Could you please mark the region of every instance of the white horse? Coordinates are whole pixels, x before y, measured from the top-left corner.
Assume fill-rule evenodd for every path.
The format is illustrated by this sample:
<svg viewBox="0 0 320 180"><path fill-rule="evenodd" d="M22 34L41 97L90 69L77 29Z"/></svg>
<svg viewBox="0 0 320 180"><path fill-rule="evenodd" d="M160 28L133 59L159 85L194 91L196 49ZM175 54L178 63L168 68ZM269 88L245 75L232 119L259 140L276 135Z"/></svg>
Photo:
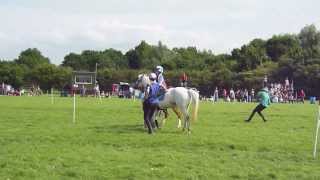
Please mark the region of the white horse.
<svg viewBox="0 0 320 180"><path fill-rule="evenodd" d="M184 123L183 130L187 129L190 134L190 114L189 110L191 103L192 105L192 115L191 117L194 122L197 118L198 109L199 103L199 93L196 91L192 89L187 89L183 87L177 87L175 88L170 88L166 91L162 100L160 100L158 105L160 109L163 109L172 108L173 110L177 115L179 119L178 120L178 126L181 125L180 119L183 114ZM151 82L148 75L144 74L139 74L138 79L135 84L135 87L139 89L144 92L145 92L148 86L150 86Z"/></svg>

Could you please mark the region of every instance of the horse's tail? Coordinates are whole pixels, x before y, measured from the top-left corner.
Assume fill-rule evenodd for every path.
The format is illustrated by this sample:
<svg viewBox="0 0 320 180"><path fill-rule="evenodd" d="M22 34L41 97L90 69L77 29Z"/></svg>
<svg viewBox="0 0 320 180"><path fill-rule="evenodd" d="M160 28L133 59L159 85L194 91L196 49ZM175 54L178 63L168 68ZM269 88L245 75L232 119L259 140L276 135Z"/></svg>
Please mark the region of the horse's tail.
<svg viewBox="0 0 320 180"><path fill-rule="evenodd" d="M189 88L188 92L191 98L191 102L189 103L192 103L193 107L192 108L192 120L195 121L197 120L198 111L199 103L199 93L197 91L190 89Z"/></svg>

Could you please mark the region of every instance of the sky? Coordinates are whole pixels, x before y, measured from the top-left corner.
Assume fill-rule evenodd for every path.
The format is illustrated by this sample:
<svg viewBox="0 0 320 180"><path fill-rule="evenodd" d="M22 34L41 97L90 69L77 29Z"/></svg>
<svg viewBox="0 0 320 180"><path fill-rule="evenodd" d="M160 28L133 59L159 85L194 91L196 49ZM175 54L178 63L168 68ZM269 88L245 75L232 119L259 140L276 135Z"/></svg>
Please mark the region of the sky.
<svg viewBox="0 0 320 180"><path fill-rule="evenodd" d="M159 40L170 48L179 47L195 46L201 50L211 50L214 54L229 53L234 48L238 48L256 38L268 39L276 34L297 33L306 25L314 24L320 30L320 1L315 0L235 0L137 0L0 0L0 59L11 60L18 57L20 52L28 48L38 48L44 56L49 57L52 63L59 64L63 61L64 56L71 52L80 53L84 50L101 50L112 48L120 50L124 53L137 45L143 40L151 44L157 44Z"/></svg>

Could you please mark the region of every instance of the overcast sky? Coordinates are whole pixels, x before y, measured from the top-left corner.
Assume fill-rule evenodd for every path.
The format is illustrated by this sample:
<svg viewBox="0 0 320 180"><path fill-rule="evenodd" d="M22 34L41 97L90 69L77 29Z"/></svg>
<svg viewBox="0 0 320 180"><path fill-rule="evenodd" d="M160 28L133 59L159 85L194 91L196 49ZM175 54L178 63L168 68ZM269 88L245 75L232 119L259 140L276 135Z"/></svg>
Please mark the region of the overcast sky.
<svg viewBox="0 0 320 180"><path fill-rule="evenodd" d="M210 49L215 53L228 53L234 48L239 47L255 38L261 38L266 39L275 34L292 33L298 33L304 25L315 24L320 30L320 0L314 0L218 0L195 0L191 1L183 0L49 0L0 0L0 59L10 60L16 58L22 50L29 48L37 48L55 64L60 64L67 53L72 52L79 53L85 49L99 50L114 48L125 52L138 44L141 40L145 40L149 43L156 44L160 40L170 48L177 47L195 46L200 49Z"/></svg>

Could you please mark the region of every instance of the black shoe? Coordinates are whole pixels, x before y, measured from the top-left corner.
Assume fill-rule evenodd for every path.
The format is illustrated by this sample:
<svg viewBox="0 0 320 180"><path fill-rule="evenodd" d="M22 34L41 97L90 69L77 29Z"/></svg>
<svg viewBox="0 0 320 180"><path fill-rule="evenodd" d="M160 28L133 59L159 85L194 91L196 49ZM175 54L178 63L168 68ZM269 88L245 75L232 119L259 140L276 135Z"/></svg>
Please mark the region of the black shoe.
<svg viewBox="0 0 320 180"><path fill-rule="evenodd" d="M249 120L245 120L245 122L249 123L251 121Z"/></svg>
<svg viewBox="0 0 320 180"><path fill-rule="evenodd" d="M264 119L263 121L266 122L268 121Z"/></svg>

